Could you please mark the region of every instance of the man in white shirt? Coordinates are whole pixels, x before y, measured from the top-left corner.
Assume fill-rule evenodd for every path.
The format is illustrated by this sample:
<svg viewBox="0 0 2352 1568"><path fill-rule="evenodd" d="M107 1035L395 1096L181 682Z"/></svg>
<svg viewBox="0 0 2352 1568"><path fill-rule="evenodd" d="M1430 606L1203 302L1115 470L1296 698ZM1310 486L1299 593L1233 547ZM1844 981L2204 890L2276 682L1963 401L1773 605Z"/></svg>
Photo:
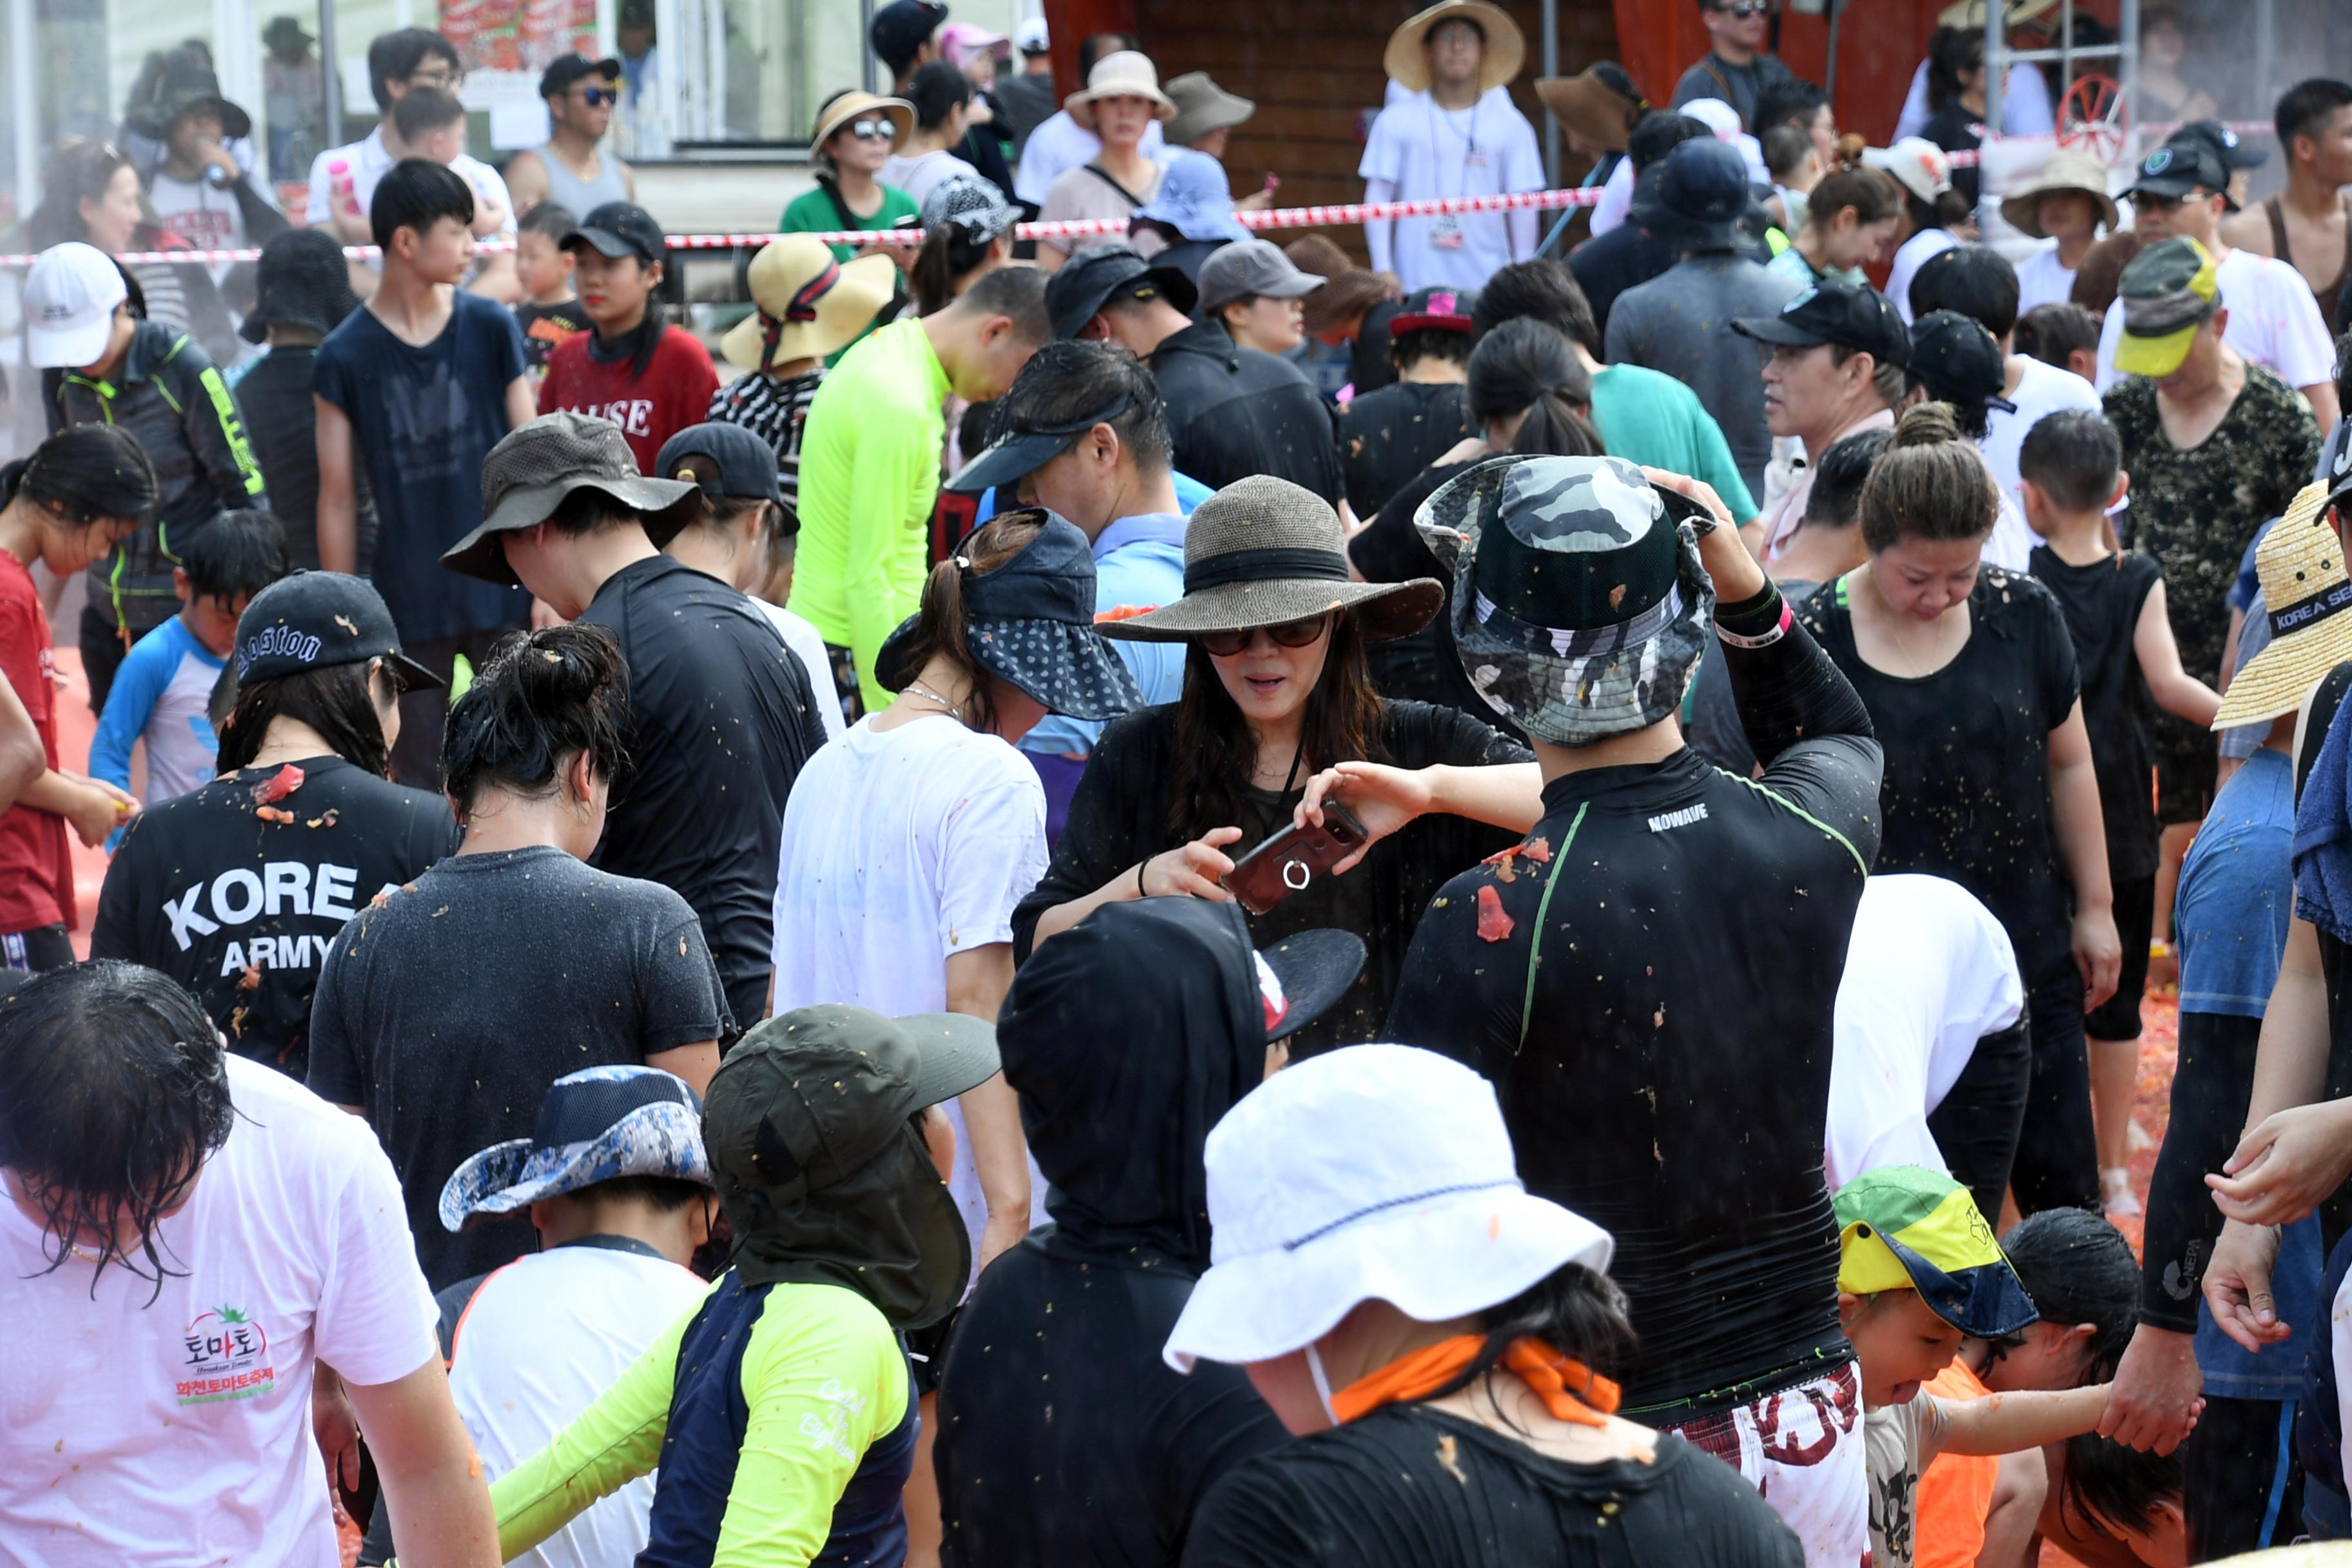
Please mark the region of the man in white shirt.
<svg viewBox="0 0 2352 1568"><path fill-rule="evenodd" d="M2218 150L2201 135L2181 131L2147 154L2129 192L2137 236L2145 247L2176 236L2197 240L2215 259L2217 287L2228 310L2223 340L2249 362L2262 365L2301 392L2315 415L2324 436L2332 431L2341 413L2334 380L2334 346L2308 284L2292 264L2229 247L2221 237L2221 220L2232 205L2228 191L2230 174ZM2098 387L2103 392L2118 379L2114 358L2123 332L2123 304L2119 298L2107 310L2098 349Z"/></svg>
<svg viewBox="0 0 2352 1568"><path fill-rule="evenodd" d="M1524 41L1510 16L1485 0L1443 0L1404 22L1391 36L1383 62L1390 78L1412 95L1384 109L1374 121L1360 167L1367 203L1486 195L1541 190L1546 180L1534 130L1499 89L1515 78L1524 59ZM1370 221L1365 226L1371 269L1394 273L1408 292L1432 287L1478 288L1500 267L1534 257L1540 215L1528 210Z"/></svg>
<svg viewBox="0 0 2352 1568"><path fill-rule="evenodd" d="M153 1562L334 1563L338 1543L313 1436L314 1411L331 1463L356 1480L352 1413L373 1456L403 1554L414 1562L488 1568L500 1561L488 1492L451 1399L434 1331L434 1306L415 1261L395 1175L369 1131L275 1070L226 1053L201 1005L160 973L121 962L104 961L34 975L0 1009L0 1268L6 1279L10 1336L0 1358L10 1417L0 1427L0 1539L10 1562L40 1568Z"/></svg>
<svg viewBox="0 0 2352 1568"><path fill-rule="evenodd" d="M1057 110L1034 129L1022 147L1013 195L1019 200L1041 207L1055 181L1063 174L1093 161L1101 151L1100 138L1078 123L1066 109ZM1079 43L1079 81L1090 80L1094 64L1107 54L1140 47L1132 35L1113 32L1091 35ZM1159 121L1149 122L1139 143L1139 152L1155 161L1165 162L1165 139Z"/></svg>
<svg viewBox="0 0 2352 1568"><path fill-rule="evenodd" d="M716 1193L700 1133L700 1100L681 1079L649 1066L604 1066L558 1078L541 1105L533 1137L498 1143L477 1153L454 1171L439 1198L440 1220L453 1233L476 1221L527 1213L539 1236L541 1251L439 1291L439 1331L456 1406L490 1481L540 1451L613 1384L664 1332L698 1308L709 1288L688 1266L708 1237ZM649 1475L628 1483L587 1509L538 1547L511 1560L526 1568L595 1568L633 1562L646 1545L655 1483ZM381 1564L392 1541L387 1511L379 1506L359 1561Z"/></svg>

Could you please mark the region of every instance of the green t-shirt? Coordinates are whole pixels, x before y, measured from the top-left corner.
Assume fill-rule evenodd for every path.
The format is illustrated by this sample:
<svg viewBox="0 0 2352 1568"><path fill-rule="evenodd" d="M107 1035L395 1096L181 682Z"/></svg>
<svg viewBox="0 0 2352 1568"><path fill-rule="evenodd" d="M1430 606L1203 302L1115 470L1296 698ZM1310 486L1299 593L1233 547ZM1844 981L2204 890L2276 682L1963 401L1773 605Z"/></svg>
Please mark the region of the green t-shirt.
<svg viewBox="0 0 2352 1568"><path fill-rule="evenodd" d="M896 226L900 220L918 217L920 206L908 193L888 185L879 185L883 204L874 215L845 224L828 192L821 186L806 192L793 200L782 212L777 233L822 233L851 228L887 229ZM856 256L856 247L843 243L830 246L837 261L847 262Z"/></svg>
<svg viewBox="0 0 2352 1568"><path fill-rule="evenodd" d="M1700 479L1713 487L1738 522L1756 517L1758 507L1732 458L1721 429L1689 386L1669 375L1635 364L1610 364L1594 374L1591 413L1609 455Z"/></svg>

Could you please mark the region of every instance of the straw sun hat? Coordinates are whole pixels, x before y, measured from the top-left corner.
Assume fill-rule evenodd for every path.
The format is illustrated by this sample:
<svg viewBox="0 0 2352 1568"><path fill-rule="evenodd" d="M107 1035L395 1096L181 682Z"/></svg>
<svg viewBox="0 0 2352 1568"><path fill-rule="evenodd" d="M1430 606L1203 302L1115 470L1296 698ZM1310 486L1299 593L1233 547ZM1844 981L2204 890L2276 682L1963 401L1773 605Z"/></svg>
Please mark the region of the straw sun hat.
<svg viewBox="0 0 2352 1568"><path fill-rule="evenodd" d="M1147 55L1132 50L1121 50L1105 56L1095 64L1085 89L1067 97L1063 107L1078 124L1089 132L1097 130L1093 106L1097 100L1121 96L1139 97L1152 103L1155 119L1164 121L1175 119L1177 108L1160 87L1155 66Z"/></svg>
<svg viewBox="0 0 2352 1568"><path fill-rule="evenodd" d="M1457 19L1474 23L1481 29L1485 41L1476 84L1479 93L1507 83L1517 76L1525 59L1525 40L1516 22L1499 7L1484 0L1443 0L1409 18L1392 33L1384 55L1383 68L1389 77L1409 90L1423 91L1431 87L1432 76L1425 47L1429 34L1442 23Z"/></svg>
<svg viewBox="0 0 2352 1568"><path fill-rule="evenodd" d="M2109 195L2106 165L2096 156L2085 151L2063 147L2053 150L2035 180L2001 201L2001 214L2012 226L2035 238L2049 238L2041 226L2038 215L2041 196L2056 192L2080 192L2090 196L2098 210L2098 221L2112 232L2119 224L2116 205Z"/></svg>
<svg viewBox="0 0 2352 1568"><path fill-rule="evenodd" d="M2347 575L2342 543L2328 521L2329 486L2316 482L2304 489L2256 550L2256 563L2263 598L2272 624L2273 640L2235 674L2211 724L2215 730L2273 720L2297 708L2310 690L2337 664L2352 658L2352 578Z"/></svg>
<svg viewBox="0 0 2352 1568"><path fill-rule="evenodd" d="M829 356L855 340L894 297L895 265L887 256L875 255L838 263L828 247L809 234L783 235L762 248L751 262L747 277L756 310L730 331L720 343L727 361L752 373L805 358Z"/></svg>
<svg viewBox="0 0 2352 1568"><path fill-rule="evenodd" d="M915 112L911 104L905 100L883 97L860 90L846 91L829 102L821 110L812 132L810 147L819 149L844 126L856 119L878 114L890 121L894 128L893 151L902 144L914 129Z"/></svg>
<svg viewBox="0 0 2352 1568"><path fill-rule="evenodd" d="M1339 609L1352 612L1366 640L1378 641L1411 634L1429 623L1444 600L1444 588L1433 578L1383 584L1350 581L1341 527L1331 505L1301 486L1270 476L1254 476L1231 484L1200 505L1186 528L1184 594L1180 599L1148 614L1100 625L1102 636L1127 640L1172 642L1207 634L1281 626Z"/></svg>

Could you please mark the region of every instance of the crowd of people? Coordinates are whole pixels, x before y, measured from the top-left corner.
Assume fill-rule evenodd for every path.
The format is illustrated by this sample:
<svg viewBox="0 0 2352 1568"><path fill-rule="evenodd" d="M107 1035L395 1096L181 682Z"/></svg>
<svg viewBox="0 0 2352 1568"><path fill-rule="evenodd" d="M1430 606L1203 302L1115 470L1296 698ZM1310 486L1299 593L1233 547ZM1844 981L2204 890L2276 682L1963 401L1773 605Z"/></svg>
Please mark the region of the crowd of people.
<svg viewBox="0 0 2352 1568"><path fill-rule="evenodd" d="M232 148L251 128L194 56L158 66L150 163L102 143L60 150L20 294L46 436L0 483L0 1266L12 1280L0 1554L15 1562L495 1563L1868 1565L2192 1563L2352 1530L2338 1395L2352 1376L2352 858L2350 334L2339 339L2352 85L2314 79L2278 101L2282 195L2245 207L2253 149L2196 110L2122 177L2070 151L2004 191L1948 156L2049 112L2031 67L1991 83L1965 5L1931 44L1912 132L1871 148L1768 51L1758 0L1701 0L1710 47L1657 109L1613 62L1536 84L1601 192L1571 249L1531 211L1373 221L1360 240L1254 238L1220 160L1253 104L1103 34L1057 102L1042 26L1010 38L894 0L868 37L888 91L833 94L810 127L817 175L744 272L752 309L711 345L664 311L669 244L608 137L628 67L571 56L544 72L550 139L497 171L466 155L449 40L404 28L369 48L377 127L315 157L305 220L289 225ZM1360 172L1372 201L1542 189L1517 24L1487 0L1441 0L1396 28ZM2144 997L2178 980L2173 1112L2144 1203L2128 1173ZM89 756L62 754L55 590L79 576ZM247 299L192 266L118 263L161 235L262 248ZM73 840L108 858L95 910L77 899ZM1033 217L1107 220L1102 234L1021 239ZM2014 257L1979 237L1991 207L2038 247Z"/></svg>

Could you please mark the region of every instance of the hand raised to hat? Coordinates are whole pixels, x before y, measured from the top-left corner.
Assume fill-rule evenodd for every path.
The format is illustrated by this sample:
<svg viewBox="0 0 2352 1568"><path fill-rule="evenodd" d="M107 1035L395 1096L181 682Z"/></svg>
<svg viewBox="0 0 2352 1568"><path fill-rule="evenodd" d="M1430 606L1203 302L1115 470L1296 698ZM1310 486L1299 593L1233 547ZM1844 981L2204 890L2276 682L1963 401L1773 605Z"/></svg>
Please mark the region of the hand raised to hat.
<svg viewBox="0 0 2352 1568"><path fill-rule="evenodd" d="M1706 517L1691 519L1697 534L1702 564L1713 582L1718 605L1738 605L1753 598L1769 585L1769 580L1741 539L1727 507L1711 486L1695 478L1645 466L1642 474L1654 485L1682 496L1704 508Z"/></svg>

